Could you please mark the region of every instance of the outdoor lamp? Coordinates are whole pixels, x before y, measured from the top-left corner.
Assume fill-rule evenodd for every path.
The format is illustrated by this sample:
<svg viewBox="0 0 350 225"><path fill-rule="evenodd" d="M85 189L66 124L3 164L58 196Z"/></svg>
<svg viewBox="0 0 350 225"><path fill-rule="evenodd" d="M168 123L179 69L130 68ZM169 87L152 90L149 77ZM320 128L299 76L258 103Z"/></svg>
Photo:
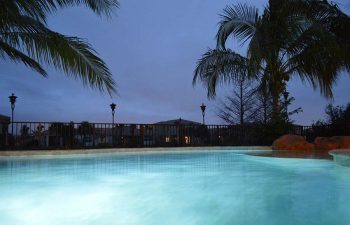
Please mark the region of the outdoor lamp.
<svg viewBox="0 0 350 225"><path fill-rule="evenodd" d="M116 105L117 104L113 103L109 105L111 106L110 107L112 111L112 121L114 125L114 117L115 113Z"/></svg>
<svg viewBox="0 0 350 225"><path fill-rule="evenodd" d="M203 122L203 126L205 123L205 116L206 104L205 106L203 102L201 106L200 107L202 112Z"/></svg>
<svg viewBox="0 0 350 225"><path fill-rule="evenodd" d="M11 110L12 114L11 115L11 121L12 133L13 135L14 127L13 129L14 123L13 125L14 119L14 113L15 105L17 97L18 96L13 95L15 94L13 92L11 96L9 96L9 98L11 105Z"/></svg>

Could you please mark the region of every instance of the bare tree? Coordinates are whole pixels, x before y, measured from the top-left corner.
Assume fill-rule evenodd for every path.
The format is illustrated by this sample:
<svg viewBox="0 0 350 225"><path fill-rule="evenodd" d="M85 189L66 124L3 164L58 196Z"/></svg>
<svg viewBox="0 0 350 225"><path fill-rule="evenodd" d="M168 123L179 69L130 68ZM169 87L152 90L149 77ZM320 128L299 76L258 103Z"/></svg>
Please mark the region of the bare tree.
<svg viewBox="0 0 350 225"><path fill-rule="evenodd" d="M256 104L256 100L257 88L254 87L251 82L243 79L240 79L235 86L237 86L233 90L233 94L229 96L226 96L224 100L220 104L217 111L217 115L225 122L229 124L238 124L243 125L247 123L253 122L255 120L256 110L255 106Z"/></svg>

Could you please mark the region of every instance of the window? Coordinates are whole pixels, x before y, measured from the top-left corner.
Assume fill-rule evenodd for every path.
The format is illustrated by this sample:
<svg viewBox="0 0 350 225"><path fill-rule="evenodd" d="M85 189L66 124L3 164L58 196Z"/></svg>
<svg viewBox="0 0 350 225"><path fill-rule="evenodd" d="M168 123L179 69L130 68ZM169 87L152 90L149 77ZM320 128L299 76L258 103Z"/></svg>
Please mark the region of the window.
<svg viewBox="0 0 350 225"><path fill-rule="evenodd" d="M190 144L190 137L189 136L185 136L185 144Z"/></svg>

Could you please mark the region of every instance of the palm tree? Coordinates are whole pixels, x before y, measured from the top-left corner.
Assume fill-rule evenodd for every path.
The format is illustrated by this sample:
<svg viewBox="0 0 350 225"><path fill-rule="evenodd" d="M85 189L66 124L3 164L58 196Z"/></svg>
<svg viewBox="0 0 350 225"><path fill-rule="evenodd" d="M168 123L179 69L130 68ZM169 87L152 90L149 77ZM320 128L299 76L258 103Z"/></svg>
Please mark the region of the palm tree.
<svg viewBox="0 0 350 225"><path fill-rule="evenodd" d="M24 64L45 77L47 73L41 64L49 65L59 70L63 71L66 75L81 79L84 85L89 85L102 91L106 90L110 94L115 92L115 84L110 71L107 66L88 43L78 37L66 36L51 30L47 26L47 17L58 10L66 7L82 5L89 8L98 15L103 15L110 16L114 8L118 7L118 0L8 0L4 1L0 1L0 57L4 59L8 58L15 62Z"/></svg>
<svg viewBox="0 0 350 225"><path fill-rule="evenodd" d="M349 39L344 31L349 30L350 19L334 4L327 1L313 0L270 0L268 5L260 16L256 7L240 4L226 7L222 15L217 36L217 49L206 52L200 60L194 73L193 84L200 80L207 86L209 97L214 97L217 84L231 82L235 82L241 78L258 80L262 86L266 85L272 97L273 103L273 118L278 118L280 113L280 97L291 77L296 75L300 77L303 82L308 81L314 89L319 88L324 97L332 97L332 87L342 70L350 71L350 57L347 53L350 48ZM243 56L225 47L230 36L232 36L243 44L248 42L247 54Z"/></svg>

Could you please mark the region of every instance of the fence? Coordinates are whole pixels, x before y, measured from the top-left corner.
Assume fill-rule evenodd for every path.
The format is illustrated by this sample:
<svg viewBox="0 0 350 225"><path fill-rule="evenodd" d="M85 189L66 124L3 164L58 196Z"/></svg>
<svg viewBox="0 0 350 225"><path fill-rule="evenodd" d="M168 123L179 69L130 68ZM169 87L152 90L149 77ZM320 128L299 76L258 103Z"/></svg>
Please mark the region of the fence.
<svg viewBox="0 0 350 225"><path fill-rule="evenodd" d="M132 147L174 147L197 146L237 146L270 145L276 136L271 129L257 125L194 125L172 124L123 124L101 123L90 123L86 122L78 123L65 123L55 122L51 123L43 122L16 122L12 123L0 123L0 149L66 149L89 148ZM329 132L325 136L331 136L333 131L326 127L322 129L318 127L292 126L286 133L295 134L304 136L311 142L319 131ZM350 135L350 127L348 126L345 130Z"/></svg>

